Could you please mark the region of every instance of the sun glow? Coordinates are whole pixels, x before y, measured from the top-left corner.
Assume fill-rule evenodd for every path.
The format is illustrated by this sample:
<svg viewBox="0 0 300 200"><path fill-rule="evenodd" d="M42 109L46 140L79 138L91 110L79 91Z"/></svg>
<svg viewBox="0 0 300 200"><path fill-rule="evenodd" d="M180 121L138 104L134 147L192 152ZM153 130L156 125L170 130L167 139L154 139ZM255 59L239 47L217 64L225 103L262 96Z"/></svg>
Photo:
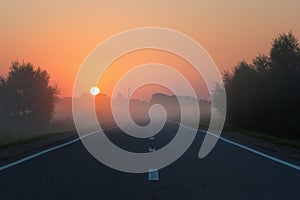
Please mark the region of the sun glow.
<svg viewBox="0 0 300 200"><path fill-rule="evenodd" d="M99 94L100 93L100 89L96 86L92 86L94 87L91 87L90 92L91 95L95 96Z"/></svg>

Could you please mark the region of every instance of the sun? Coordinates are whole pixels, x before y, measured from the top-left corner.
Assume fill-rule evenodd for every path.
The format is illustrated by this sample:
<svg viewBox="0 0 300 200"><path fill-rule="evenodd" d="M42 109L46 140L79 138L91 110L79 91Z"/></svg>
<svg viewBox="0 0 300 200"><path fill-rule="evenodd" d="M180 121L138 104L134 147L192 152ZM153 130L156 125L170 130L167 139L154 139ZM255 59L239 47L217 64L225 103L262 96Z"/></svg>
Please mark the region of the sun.
<svg viewBox="0 0 300 200"><path fill-rule="evenodd" d="M90 88L90 94L94 96L98 95L100 93L100 89L96 86L94 86Z"/></svg>

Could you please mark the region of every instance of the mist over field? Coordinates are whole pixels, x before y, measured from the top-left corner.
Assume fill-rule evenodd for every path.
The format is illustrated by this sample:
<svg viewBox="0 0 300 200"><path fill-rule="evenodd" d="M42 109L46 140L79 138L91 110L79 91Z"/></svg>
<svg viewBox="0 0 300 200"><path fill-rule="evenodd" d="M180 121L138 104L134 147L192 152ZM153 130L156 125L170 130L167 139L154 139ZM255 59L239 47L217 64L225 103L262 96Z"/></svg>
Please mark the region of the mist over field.
<svg viewBox="0 0 300 200"><path fill-rule="evenodd" d="M127 104L128 100L119 93L116 98L111 99L103 94L100 94L95 97L88 94L84 94L78 98L74 98L74 104L77 104L80 109L79 113L83 116L82 120L87 120L85 124L89 124L89 119L84 117L89 111L91 105L95 102L95 109L100 125L105 127L107 125L116 125L112 111L112 104L116 113L117 117L125 119L128 118L127 111L129 109L130 116L135 123L141 126L147 125L150 121L149 110L152 106L157 104L162 106L165 110L167 115L167 120L180 121L181 113L180 107L178 99L179 99L183 102L182 111L189 116L190 113L191 117L195 109L191 106L193 101L194 102L198 103L201 115L200 120L200 124L206 125L209 123L211 110L211 105L209 101L205 100L198 100L193 97L168 95L161 93L152 94L152 98L148 101L136 99L129 99L129 108ZM55 106L55 110L52 121L66 121L73 120L72 111L72 97L59 99Z"/></svg>

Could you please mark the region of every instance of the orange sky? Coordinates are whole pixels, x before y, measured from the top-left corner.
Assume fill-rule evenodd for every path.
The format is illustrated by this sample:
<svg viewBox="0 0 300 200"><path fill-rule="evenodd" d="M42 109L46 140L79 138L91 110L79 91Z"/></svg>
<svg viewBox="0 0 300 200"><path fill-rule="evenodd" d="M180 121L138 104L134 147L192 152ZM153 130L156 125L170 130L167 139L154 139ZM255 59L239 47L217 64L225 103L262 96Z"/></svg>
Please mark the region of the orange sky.
<svg viewBox="0 0 300 200"><path fill-rule="evenodd" d="M11 61L15 59L28 61L47 70L51 75L53 83L58 83L61 90L61 96L71 96L74 78L77 71L84 59L93 48L108 37L125 30L139 27L156 26L174 29L192 37L200 43L210 54L221 70L229 69L240 60L245 59L249 61L258 53L267 53L273 38L280 33L292 30L298 39L300 36L300 28L299 24L300 14L300 0L262 0L242 1L238 0L218 1L203 1L199 0L187 1L176 0L126 1L82 1L60 0L46 1L32 1L5 0L0 2L0 75L6 75Z"/></svg>
<svg viewBox="0 0 300 200"><path fill-rule="evenodd" d="M145 49L143 50L133 51L122 56L115 60L104 73L100 80L98 85L99 85L102 92L109 96L112 96L112 92L114 88L120 77L130 70L138 66L140 66L146 63L157 63L162 64L167 66L171 66L182 75L188 79L196 94L198 94L198 99L203 98L208 99L209 95L208 90L203 79L192 66L189 62L176 55L166 51L150 49ZM150 84L143 87L136 91L133 98L137 98L147 100L151 99L151 94L159 92L173 94L168 91L164 87L160 87L155 84ZM128 86L131 83L127 83L116 91L121 92L123 96L127 97L128 93ZM156 76L168 76L168 78L176 80L177 79L169 74L156 74ZM180 82L176 84L178 88L182 85ZM139 72L138 76L143 76L146 74L140 74ZM134 93L131 90L130 93Z"/></svg>

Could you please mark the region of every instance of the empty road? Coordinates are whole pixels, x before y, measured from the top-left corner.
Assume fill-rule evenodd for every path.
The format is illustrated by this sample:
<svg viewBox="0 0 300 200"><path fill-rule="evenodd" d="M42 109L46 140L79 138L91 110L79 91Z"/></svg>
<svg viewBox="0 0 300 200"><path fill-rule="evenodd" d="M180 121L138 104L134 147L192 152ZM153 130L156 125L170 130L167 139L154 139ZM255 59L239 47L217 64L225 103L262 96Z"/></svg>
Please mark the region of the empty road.
<svg viewBox="0 0 300 200"><path fill-rule="evenodd" d="M158 171L159 181L149 181L148 173L138 174L131 174L117 171L102 164L89 154L80 141L75 142L44 154L19 164L0 171L0 200L24 199L37 200L56 199L68 199L72 200L81 199L131 199L208 199L247 199L251 200L256 199L291 199L300 200L300 171L284 165L224 141L219 140L215 147L205 159L198 159L198 152L204 137L204 132L198 131L196 138L191 146L182 157L167 167ZM125 149L136 152L148 152L150 146L159 149L168 143L174 135L177 129L177 124L168 123L164 128L153 140L145 139L135 139L124 134L117 128L105 131L109 138L117 145Z"/></svg>

